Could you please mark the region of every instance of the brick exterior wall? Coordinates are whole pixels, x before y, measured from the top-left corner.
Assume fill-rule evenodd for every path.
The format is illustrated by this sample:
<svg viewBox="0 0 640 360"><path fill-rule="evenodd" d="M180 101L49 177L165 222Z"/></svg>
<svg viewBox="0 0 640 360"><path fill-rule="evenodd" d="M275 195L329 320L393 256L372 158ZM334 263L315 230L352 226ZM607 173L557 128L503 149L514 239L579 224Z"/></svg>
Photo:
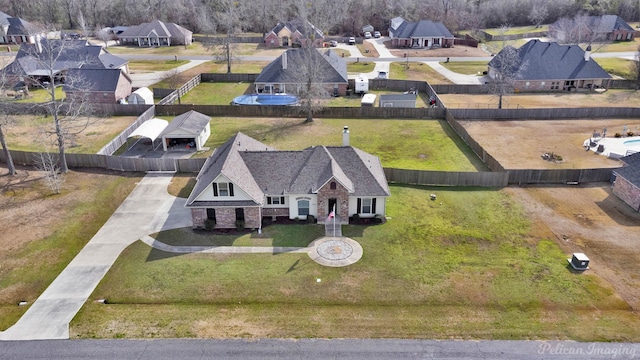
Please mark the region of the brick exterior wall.
<svg viewBox="0 0 640 360"><path fill-rule="evenodd" d="M640 211L640 188L636 187L626 179L620 176L617 176L612 191L614 195L615 195L630 206L636 211Z"/></svg>
<svg viewBox="0 0 640 360"><path fill-rule="evenodd" d="M216 222L215 229L236 228L236 213L235 208L215 208ZM261 224L260 208L256 207L244 207L245 228L259 228ZM207 208L192 208L191 210L193 226L194 229L205 227L205 221L207 218Z"/></svg>
<svg viewBox="0 0 640 360"><path fill-rule="evenodd" d="M207 218L207 213L206 209L202 208L193 208L191 209L192 219L192 228L194 229L203 228L205 227L204 223Z"/></svg>
<svg viewBox="0 0 640 360"><path fill-rule="evenodd" d="M262 213L263 217L269 217L273 216L282 217L289 217L289 208L287 207L285 208L264 208L262 209Z"/></svg>
<svg viewBox="0 0 640 360"><path fill-rule="evenodd" d="M343 187L340 183L336 181L336 189L331 190L330 185L333 180L332 180L319 189L317 196L317 212L318 214L317 219L320 224L324 223L328 215L327 206L329 198L334 198L337 200L336 207L340 222L344 224L347 224L349 220L348 207L349 193L347 189Z"/></svg>

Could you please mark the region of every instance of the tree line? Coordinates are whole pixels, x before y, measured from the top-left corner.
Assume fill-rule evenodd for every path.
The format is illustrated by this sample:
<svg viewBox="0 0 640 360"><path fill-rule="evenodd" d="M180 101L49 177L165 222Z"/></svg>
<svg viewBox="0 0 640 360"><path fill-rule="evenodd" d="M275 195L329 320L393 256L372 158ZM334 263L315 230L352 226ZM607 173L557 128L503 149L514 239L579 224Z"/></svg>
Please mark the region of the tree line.
<svg viewBox="0 0 640 360"><path fill-rule="evenodd" d="M76 0L0 0L0 9L10 15L43 25L53 30L89 28L93 29L102 26L130 26L156 19L179 24L197 33L210 33L247 32L264 33L269 30L279 21L285 21L297 16L301 9L299 0ZM401 16L410 21L423 19L442 22L452 31L499 27L503 25L520 26L553 22L562 17L572 18L577 15L596 15L611 14L618 15L627 21L640 21L640 2L635 0L416 0L310 0L302 2L303 6L323 9L323 13L315 15L333 17L339 20L322 29L329 35L357 35L364 24L369 24L384 32L388 27L390 19ZM229 21L228 11L238 12L233 14L234 22Z"/></svg>

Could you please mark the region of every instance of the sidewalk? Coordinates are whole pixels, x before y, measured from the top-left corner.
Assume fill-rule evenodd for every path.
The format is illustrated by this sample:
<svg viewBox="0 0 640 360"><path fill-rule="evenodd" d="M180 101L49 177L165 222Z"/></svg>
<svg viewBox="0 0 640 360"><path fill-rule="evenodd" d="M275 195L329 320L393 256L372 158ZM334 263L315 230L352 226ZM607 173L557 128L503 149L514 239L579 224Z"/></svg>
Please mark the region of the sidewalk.
<svg viewBox="0 0 640 360"><path fill-rule="evenodd" d="M184 199L176 198L168 194L166 190L173 174L148 174L140 182L99 231L31 306L15 325L0 334L1 340L69 339L69 323L87 300L95 288L124 249L134 242L153 232L175 228L192 226L190 212L184 208Z"/></svg>

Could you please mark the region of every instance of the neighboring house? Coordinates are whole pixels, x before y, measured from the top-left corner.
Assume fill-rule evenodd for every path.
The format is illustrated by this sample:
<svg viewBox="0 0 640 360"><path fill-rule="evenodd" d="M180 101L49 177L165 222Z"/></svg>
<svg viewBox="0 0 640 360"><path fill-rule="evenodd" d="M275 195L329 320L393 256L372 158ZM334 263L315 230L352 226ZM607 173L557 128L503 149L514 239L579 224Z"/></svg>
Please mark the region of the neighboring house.
<svg viewBox="0 0 640 360"><path fill-rule="evenodd" d="M163 145L163 150L192 149L199 151L204 150L204 146L211 133L210 128L210 117L201 113L192 110L176 117L171 121L161 134Z"/></svg>
<svg viewBox="0 0 640 360"><path fill-rule="evenodd" d="M327 91L334 95L345 96L348 84L347 69L346 64L343 59L331 50L322 51L313 49L289 49L282 54L264 68L254 81L256 93L266 93L270 94L279 93L285 93L298 94L298 89L303 86L301 78L298 74L299 69L308 61L314 61L321 74L321 78L320 82L324 84ZM312 56L316 59L308 60L305 56Z"/></svg>
<svg viewBox="0 0 640 360"><path fill-rule="evenodd" d="M381 94L379 98L379 107L388 107L411 108L415 108L416 106L417 94Z"/></svg>
<svg viewBox="0 0 640 360"><path fill-rule="evenodd" d="M518 74L515 86L517 91L527 92L538 91L570 91L578 89L594 89L600 87L608 87L611 77L598 63L591 59L591 50L589 46L586 51L576 45L560 45L555 42L544 42L537 40L531 40L516 50L519 60L514 66L518 67ZM496 69L501 68L500 64L504 56L504 49L494 57L488 64L488 74L493 80L497 75Z"/></svg>
<svg viewBox="0 0 640 360"><path fill-rule="evenodd" d="M320 47L324 40L324 36L321 30L318 29L308 21L300 19L294 19L287 22L280 22L270 31L265 36L265 47L290 47L299 46L313 42L313 46Z"/></svg>
<svg viewBox="0 0 640 360"><path fill-rule="evenodd" d="M192 42L192 32L174 23L165 23L159 20L155 20L149 23L145 23L135 26L128 27L117 36L121 45L131 44L141 47L163 46L184 45L190 45Z"/></svg>
<svg viewBox="0 0 640 360"><path fill-rule="evenodd" d="M348 223L348 218L357 215L363 218L385 217L386 199L391 194L379 158L348 145L348 129L344 131L342 147L315 146L299 151L278 151L242 133L238 133L217 149L206 161L197 177L197 182L188 199L185 206L191 209L194 229L204 227L207 219L215 222L215 228L234 228L239 227L260 229L263 217L275 220L279 217L304 220L311 216L321 223L325 223L330 212L335 208L335 217L338 224Z"/></svg>
<svg viewBox="0 0 640 360"><path fill-rule="evenodd" d="M615 195L630 206L636 211L640 212L640 153L635 153L624 157L620 159L625 163L624 167L613 170L614 181L612 189L613 194Z"/></svg>
<svg viewBox="0 0 640 360"><path fill-rule="evenodd" d="M399 16L391 20L391 25L389 29L389 35L391 39L391 44L393 47L426 48L443 47L447 48L454 46L454 37L446 27L440 22L433 22L429 20L421 20L417 22L408 22Z"/></svg>
<svg viewBox="0 0 640 360"><path fill-rule="evenodd" d="M22 44L13 62L4 69L11 82L24 82L27 86L41 85L46 82L51 82L51 75L55 77L55 82L63 82L65 73L69 69L79 68L90 69L119 69L128 74L128 64L127 60L111 54L101 46L91 45L84 40L54 40L40 39L34 44Z"/></svg>
<svg viewBox="0 0 640 360"><path fill-rule="evenodd" d="M0 44L18 44L27 43L34 44L38 38L44 36L44 32L37 29L37 27L20 18L12 17L6 13L0 12Z"/></svg>
<svg viewBox="0 0 640 360"><path fill-rule="evenodd" d="M636 35L636 30L617 15L604 15L600 16L579 16L573 19L562 18L549 26L549 36L561 42L584 42L621 41L632 41Z"/></svg>
<svg viewBox="0 0 640 360"><path fill-rule="evenodd" d="M65 84L63 88L67 98L71 100L76 99L85 100L91 103L116 103L121 102L131 94L131 86L132 82L128 75L120 69L102 69L74 68L67 70L65 78Z"/></svg>

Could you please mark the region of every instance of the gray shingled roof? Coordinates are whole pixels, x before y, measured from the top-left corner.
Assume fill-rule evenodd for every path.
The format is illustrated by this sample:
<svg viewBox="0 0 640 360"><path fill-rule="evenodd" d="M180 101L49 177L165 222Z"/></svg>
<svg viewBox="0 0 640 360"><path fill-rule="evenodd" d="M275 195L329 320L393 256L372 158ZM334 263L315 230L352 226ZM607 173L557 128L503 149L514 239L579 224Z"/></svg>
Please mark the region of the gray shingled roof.
<svg viewBox="0 0 640 360"><path fill-rule="evenodd" d="M585 62L585 51L577 45L560 45L555 42L542 42L538 40L531 40L516 50L520 60L519 64L526 64L519 74L519 80L559 80L598 79L607 79L612 77L604 70L592 58ZM489 67L498 67L502 57L503 50L494 57L489 63Z"/></svg>
<svg viewBox="0 0 640 360"><path fill-rule="evenodd" d="M588 18L589 28L593 31L599 33L603 32L606 33L615 31L620 30L635 31L631 26L626 23L623 19L616 15L603 15L601 16L589 16Z"/></svg>
<svg viewBox="0 0 640 360"><path fill-rule="evenodd" d="M121 74L121 69L93 69L76 68L72 69L68 69L66 77L67 81L63 88L64 92L72 92L77 89L90 92L111 92L116 90ZM125 77L128 78L125 73Z"/></svg>
<svg viewBox="0 0 640 360"><path fill-rule="evenodd" d="M92 45L88 45L85 40L53 40L41 39L41 45L22 43L15 59L7 68L8 74L29 75L47 75L51 69L56 73L73 68L110 69L119 68L129 61L109 53L100 46ZM49 63L53 60L53 64Z"/></svg>
<svg viewBox="0 0 640 360"><path fill-rule="evenodd" d="M615 170L614 169L614 173L624 178L634 185L640 188L640 152L630 155L626 156L620 159L627 165L623 167Z"/></svg>
<svg viewBox="0 0 640 360"><path fill-rule="evenodd" d="M320 67L323 74L322 83L348 83L348 79L346 63L335 52L328 50L323 53L315 49L293 48L295 49L289 49L265 67L255 80L255 83L296 83L299 79L298 70L303 66L306 56L312 56L316 57L313 61ZM287 56L287 68L283 69L282 57Z"/></svg>
<svg viewBox="0 0 640 360"><path fill-rule="evenodd" d="M0 11L0 27L7 27L6 34L7 36L16 35L14 36L23 35L34 35L39 32L36 27L35 27L28 22L20 18L13 17L7 14ZM0 31L1 35L3 31Z"/></svg>
<svg viewBox="0 0 640 360"><path fill-rule="evenodd" d="M254 200L261 205L264 195L312 194L332 179L341 183L354 196L389 196L390 192L379 158L353 147L333 147L317 146L298 151L277 151L238 132L238 134L218 149L206 162L198 176L198 180L187 202L187 206L205 206L206 204L193 201L221 174L225 175L244 191L252 194ZM232 178L224 171L232 168L237 170L238 176ZM235 146L235 142L248 143L253 150Z"/></svg>
<svg viewBox="0 0 640 360"><path fill-rule="evenodd" d="M163 132L163 134L167 134L177 129L183 130L195 135L199 134L206 126L210 122L211 118L204 114L198 112L194 110L191 110L187 112L177 116L170 122Z"/></svg>
<svg viewBox="0 0 640 360"><path fill-rule="evenodd" d="M393 32L394 37L399 38L415 38L432 37L455 38L446 27L440 22L433 22L429 20L421 20L417 22L407 22L406 20Z"/></svg>
<svg viewBox="0 0 640 360"><path fill-rule="evenodd" d="M174 23L165 23L159 20L155 20L151 22L129 27L117 36L120 38L137 38L141 37L162 38L168 38L172 37L180 39L184 39L184 35L192 32Z"/></svg>

